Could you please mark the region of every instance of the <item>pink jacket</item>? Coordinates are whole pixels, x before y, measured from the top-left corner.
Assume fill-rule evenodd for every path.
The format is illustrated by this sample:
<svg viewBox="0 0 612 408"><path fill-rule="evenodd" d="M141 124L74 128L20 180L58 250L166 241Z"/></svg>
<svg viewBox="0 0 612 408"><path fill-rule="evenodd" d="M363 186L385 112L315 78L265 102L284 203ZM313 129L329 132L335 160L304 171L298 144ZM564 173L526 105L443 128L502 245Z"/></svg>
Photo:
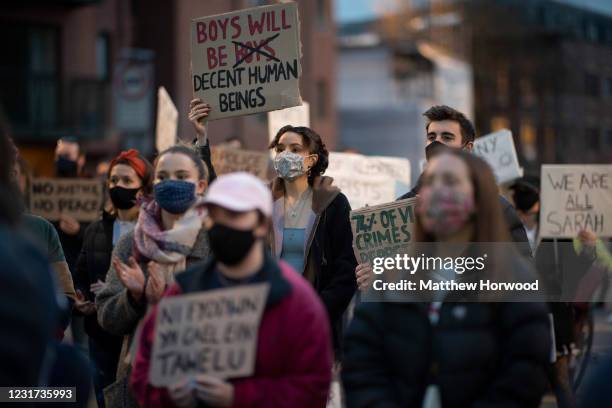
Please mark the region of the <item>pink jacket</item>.
<svg viewBox="0 0 612 408"><path fill-rule="evenodd" d="M266 257L261 281L269 281L271 285L266 308L262 317L258 338L255 372L250 378L231 380L234 387L234 407L326 407L332 371L332 349L329 322L325 311L317 295L308 283L286 263L273 261L270 257ZM172 403L165 388L158 388L151 385L148 377L157 310L155 307L145 320L131 377L130 385L140 405L144 407L173 407ZM197 265L177 276L177 281L164 296L175 296L184 293L213 289L214 261L206 265Z"/></svg>

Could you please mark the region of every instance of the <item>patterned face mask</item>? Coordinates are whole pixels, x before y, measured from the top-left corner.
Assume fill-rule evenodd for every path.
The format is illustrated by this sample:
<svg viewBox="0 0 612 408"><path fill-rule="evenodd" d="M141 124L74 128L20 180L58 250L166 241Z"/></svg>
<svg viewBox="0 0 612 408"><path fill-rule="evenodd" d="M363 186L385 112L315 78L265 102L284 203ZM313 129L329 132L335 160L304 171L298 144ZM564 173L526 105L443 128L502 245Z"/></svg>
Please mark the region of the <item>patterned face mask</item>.
<svg viewBox="0 0 612 408"><path fill-rule="evenodd" d="M154 193L155 199L161 208L172 214L181 214L187 211L196 200L195 190L197 186L193 183L185 180L171 180L164 180L154 185Z"/></svg>
<svg viewBox="0 0 612 408"><path fill-rule="evenodd" d="M472 197L448 187L437 188L423 187L419 195L419 203L417 207L417 212L420 216L423 227L426 232L438 238L452 235L462 229L474 213L474 202Z"/></svg>
<svg viewBox="0 0 612 408"><path fill-rule="evenodd" d="M285 150L274 157L274 168L278 176L283 179L290 181L294 180L302 175L306 172L304 161L305 157L295 153Z"/></svg>

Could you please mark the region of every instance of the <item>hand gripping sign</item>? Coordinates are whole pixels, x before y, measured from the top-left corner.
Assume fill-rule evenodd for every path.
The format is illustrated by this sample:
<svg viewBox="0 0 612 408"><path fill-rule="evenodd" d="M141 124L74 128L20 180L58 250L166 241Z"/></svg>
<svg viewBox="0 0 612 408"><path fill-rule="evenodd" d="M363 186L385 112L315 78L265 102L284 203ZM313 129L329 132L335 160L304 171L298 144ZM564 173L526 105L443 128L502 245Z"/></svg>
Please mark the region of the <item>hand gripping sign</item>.
<svg viewBox="0 0 612 408"><path fill-rule="evenodd" d="M222 379L251 376L254 372L259 328L269 292L269 283L261 283L214 290L165 298L159 303L150 368L150 379L152 384L159 387L168 386L198 374L206 374Z"/></svg>

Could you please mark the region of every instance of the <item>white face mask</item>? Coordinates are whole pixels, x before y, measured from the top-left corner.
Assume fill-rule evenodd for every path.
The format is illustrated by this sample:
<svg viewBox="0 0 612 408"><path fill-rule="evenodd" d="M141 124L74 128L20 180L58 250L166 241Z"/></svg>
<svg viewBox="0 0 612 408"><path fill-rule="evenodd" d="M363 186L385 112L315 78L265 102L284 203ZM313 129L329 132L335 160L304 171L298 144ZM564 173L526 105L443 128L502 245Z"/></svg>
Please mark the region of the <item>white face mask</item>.
<svg viewBox="0 0 612 408"><path fill-rule="evenodd" d="M285 150L277 155L274 159L274 168L278 176L283 179L290 181L294 180L302 175L306 172L304 160L305 158L298 154Z"/></svg>

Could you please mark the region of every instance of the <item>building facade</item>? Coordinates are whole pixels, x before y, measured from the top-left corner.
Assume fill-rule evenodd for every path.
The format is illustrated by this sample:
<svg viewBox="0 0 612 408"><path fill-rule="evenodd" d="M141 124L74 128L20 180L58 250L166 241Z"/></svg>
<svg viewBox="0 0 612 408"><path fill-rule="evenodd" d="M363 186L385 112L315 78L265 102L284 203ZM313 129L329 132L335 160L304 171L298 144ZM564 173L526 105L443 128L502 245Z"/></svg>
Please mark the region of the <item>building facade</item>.
<svg viewBox="0 0 612 408"><path fill-rule="evenodd" d="M3 58L0 64L0 113L2 121L39 174L48 174L55 140L60 136L74 135L84 142L89 156L95 158L115 153L119 148L138 147L151 155L154 144L156 91L159 86L165 86L179 110L179 137L189 141L194 135L187 118L192 92L190 69L190 23L193 18L273 3L259 0L97 0L26 1L8 0L0 5L0 27L2 48L13 58ZM311 126L321 133L330 149L336 145L335 83L335 29L331 0L299 0L302 49L302 77L300 83L302 98L311 103ZM232 138L240 139L245 148L261 150L266 148L268 141L267 118L265 113L210 122L210 141L217 143ZM132 61L139 65L140 69L133 69ZM134 98L139 98L140 104L134 104Z"/></svg>

